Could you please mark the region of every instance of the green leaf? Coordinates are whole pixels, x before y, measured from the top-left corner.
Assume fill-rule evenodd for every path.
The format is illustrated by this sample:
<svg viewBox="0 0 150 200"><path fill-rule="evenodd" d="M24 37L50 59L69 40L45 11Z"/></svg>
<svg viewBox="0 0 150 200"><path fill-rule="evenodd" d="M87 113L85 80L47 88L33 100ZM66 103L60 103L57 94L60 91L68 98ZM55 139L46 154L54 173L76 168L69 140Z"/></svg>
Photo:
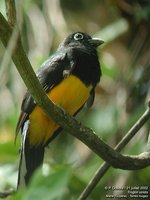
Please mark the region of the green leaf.
<svg viewBox="0 0 150 200"><path fill-rule="evenodd" d="M30 184L27 190L21 191L20 190L22 200L30 200L28 199L37 200L57 200L64 199L64 198L68 193L68 186L71 174L71 171L69 167L67 166L61 166L47 176L44 176L42 175L40 170L37 171ZM18 195L20 198L20 194L18 194L12 198L14 199L12 200L18 200Z"/></svg>

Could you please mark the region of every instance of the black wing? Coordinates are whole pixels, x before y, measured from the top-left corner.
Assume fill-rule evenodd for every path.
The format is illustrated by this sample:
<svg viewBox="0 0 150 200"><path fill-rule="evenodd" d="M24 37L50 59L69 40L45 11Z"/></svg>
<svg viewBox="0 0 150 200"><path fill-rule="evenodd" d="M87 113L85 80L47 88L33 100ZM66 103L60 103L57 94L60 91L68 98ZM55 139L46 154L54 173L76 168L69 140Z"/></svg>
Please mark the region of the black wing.
<svg viewBox="0 0 150 200"><path fill-rule="evenodd" d="M71 72L72 66L72 61L71 64L68 58L67 59L67 54L64 50L64 52L59 52L55 53L52 57L48 58L42 65L38 71L37 74L37 76L43 88L46 92L47 93L55 86L60 83L62 79L66 76L66 72L69 73L69 67ZM24 97L23 102L22 100L21 113L17 124L16 131L16 138L20 128L22 128L25 122L28 118L31 112L32 112L36 105L36 103L33 99L29 92L27 92Z"/></svg>
<svg viewBox="0 0 150 200"><path fill-rule="evenodd" d="M22 138L20 152L20 161L19 165L18 182L18 187L21 185L27 185L32 175L37 168L38 167L42 164L44 156L44 146L43 145L33 146L30 145L27 137L26 137L29 124L30 123L28 119L31 112L32 112L36 105L36 103L33 99L31 95L27 92L24 97L22 104L21 110L22 110L19 118L16 130L16 138L21 127L21 132L22 132L21 136ZM37 76L43 88L47 93L60 82L64 77L63 78L64 71L69 69L70 62L67 58L66 53L58 52L54 55L55 56L50 57L41 67L37 73ZM50 140L54 139L60 131L61 129L60 127L55 133L53 137L50 138Z"/></svg>

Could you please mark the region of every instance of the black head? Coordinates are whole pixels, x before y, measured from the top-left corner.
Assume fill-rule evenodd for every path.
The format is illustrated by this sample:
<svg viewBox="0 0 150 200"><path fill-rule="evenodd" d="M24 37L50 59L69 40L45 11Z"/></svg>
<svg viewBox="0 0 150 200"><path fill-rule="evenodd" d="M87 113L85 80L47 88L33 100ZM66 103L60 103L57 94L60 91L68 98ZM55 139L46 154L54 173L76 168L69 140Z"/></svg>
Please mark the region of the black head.
<svg viewBox="0 0 150 200"><path fill-rule="evenodd" d="M91 36L86 33L80 32L76 32L71 34L67 37L64 40L60 45L58 49L58 55L61 55L60 52L63 52L63 55L65 55L65 63L64 61L65 69L65 75L67 75L72 74L77 76L85 85L89 85L92 84L95 88L95 85L99 82L101 74L100 65L96 49L98 46L104 43L102 40L96 38L92 38Z"/></svg>
<svg viewBox="0 0 150 200"><path fill-rule="evenodd" d="M61 44L59 48L64 47L69 47L90 48L95 50L98 46L104 43L105 42L100 39L96 38L92 38L91 36L86 33L80 32L76 32L71 34L66 38L65 38L63 42Z"/></svg>

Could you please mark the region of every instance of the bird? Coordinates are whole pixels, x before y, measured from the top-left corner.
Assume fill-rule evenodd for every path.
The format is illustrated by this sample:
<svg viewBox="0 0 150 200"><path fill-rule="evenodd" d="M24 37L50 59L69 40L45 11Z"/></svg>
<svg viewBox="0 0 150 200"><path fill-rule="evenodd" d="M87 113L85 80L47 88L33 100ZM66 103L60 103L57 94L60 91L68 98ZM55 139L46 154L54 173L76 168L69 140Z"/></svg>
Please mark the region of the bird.
<svg viewBox="0 0 150 200"><path fill-rule="evenodd" d="M69 34L58 47L55 53L49 57L40 67L37 71L36 75L43 89L51 101L55 104L59 106L72 116L74 116L82 109L85 104L89 107L91 107L93 103L95 95L95 88L100 81L101 75L102 75L101 68L97 51L97 47L104 43L103 39L93 38L88 34L80 31ZM19 164L17 187L24 186L28 186L32 176L38 167L42 166L44 157L44 153L46 146L63 130L58 124L45 114L32 97L29 91L27 91L24 96L21 107L21 111L16 128L16 138L19 132L21 132L20 159Z"/></svg>

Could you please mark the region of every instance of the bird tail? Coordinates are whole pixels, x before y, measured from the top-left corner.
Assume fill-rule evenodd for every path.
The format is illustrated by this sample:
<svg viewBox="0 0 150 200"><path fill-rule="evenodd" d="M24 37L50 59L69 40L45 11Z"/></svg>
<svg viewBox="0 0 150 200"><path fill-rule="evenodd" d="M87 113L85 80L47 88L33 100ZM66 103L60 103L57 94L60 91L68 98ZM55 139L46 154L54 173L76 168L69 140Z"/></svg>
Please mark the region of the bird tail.
<svg viewBox="0 0 150 200"><path fill-rule="evenodd" d="M41 165L42 165L44 157L44 147L43 145L35 146L34 147L30 145L27 137L26 136L26 130L23 130L22 135L22 140L20 152L20 159L19 166L18 179L17 188L21 186L27 186L31 178L31 177L37 168Z"/></svg>

